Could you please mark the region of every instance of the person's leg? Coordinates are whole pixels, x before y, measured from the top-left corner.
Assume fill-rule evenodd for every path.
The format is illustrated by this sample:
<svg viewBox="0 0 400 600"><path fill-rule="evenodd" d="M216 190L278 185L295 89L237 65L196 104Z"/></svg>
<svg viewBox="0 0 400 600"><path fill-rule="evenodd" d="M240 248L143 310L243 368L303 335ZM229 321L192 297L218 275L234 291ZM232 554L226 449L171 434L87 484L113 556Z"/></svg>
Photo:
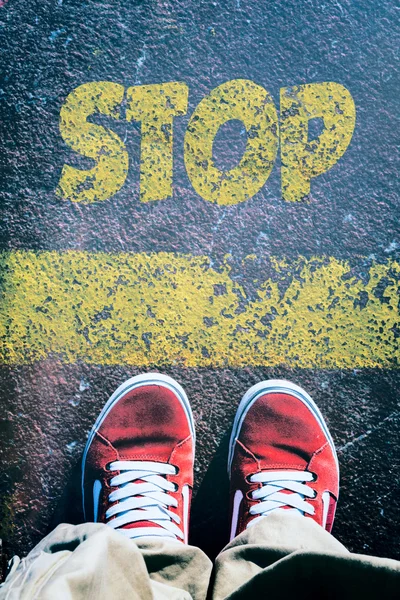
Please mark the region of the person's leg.
<svg viewBox="0 0 400 600"><path fill-rule="evenodd" d="M335 599L376 598L398 598L400 587L400 562L352 554L329 533L332 527L338 494L338 464L333 442L321 413L307 393L289 382L275 380L254 385L245 395L239 407L231 437L228 467L231 483L231 541L216 559L213 599L262 597Z"/></svg>
<svg viewBox="0 0 400 600"><path fill-rule="evenodd" d="M7 579L0 592L0 599L38 598L47 600L120 598L205 598L212 566L210 561L199 549L187 545L190 503L192 490L195 433L192 414L185 392L173 379L157 374L147 374L130 379L119 387L106 404L89 435L82 462L82 491L85 520L91 522L76 526L61 525L38 545Z"/></svg>
<svg viewBox="0 0 400 600"><path fill-rule="evenodd" d="M135 599L170 598L205 598L211 569L211 562L198 548L160 537L156 539L143 538L133 541L103 524L86 523L77 526L62 524L40 542L9 576L0 589L0 600L31 600L36 597L45 600L83 599L108 600L114 598Z"/></svg>
<svg viewBox="0 0 400 600"><path fill-rule="evenodd" d="M281 511L264 518L232 540L220 554L216 561L213 600L225 598L250 598L277 597L281 600L288 598L328 600L389 599L398 599L400 588L400 562L393 560L349 553L335 538L320 526L310 519Z"/></svg>

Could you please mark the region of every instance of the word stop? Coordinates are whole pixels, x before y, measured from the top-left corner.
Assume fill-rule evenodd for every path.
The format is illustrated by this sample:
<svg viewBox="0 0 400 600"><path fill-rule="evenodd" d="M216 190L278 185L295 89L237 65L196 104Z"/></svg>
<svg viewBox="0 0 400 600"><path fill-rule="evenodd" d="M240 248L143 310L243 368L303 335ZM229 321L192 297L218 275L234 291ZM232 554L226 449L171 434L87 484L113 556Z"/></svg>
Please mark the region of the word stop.
<svg viewBox="0 0 400 600"><path fill-rule="evenodd" d="M249 80L235 79L218 86L202 99L191 116L184 136L184 160L188 176L195 190L205 200L222 205L236 204L252 197L263 187L272 170L280 141L282 198L288 201L300 201L309 195L311 180L331 168L344 153L351 140L355 124L355 105L350 93L343 85L334 82L314 83L284 88L280 92L280 120L272 98L266 89ZM125 144L114 131L88 121L89 117L98 114L117 119L121 117L123 100L126 102L125 119L141 122L140 177L140 201L145 202L166 199L172 195L174 118L185 115L187 111L189 89L185 83L179 82L134 86L127 89L117 83L101 81L80 85L68 95L61 109L60 118L60 132L67 145L76 152L95 161L95 166L87 171L64 164L57 191L58 196L71 201L89 203L108 199L123 187L128 173L129 157ZM213 143L220 126L231 120L241 120L247 132L246 147L240 160L234 168L224 171L217 167L213 158ZM309 139L309 124L311 119L320 119L323 126L320 135L314 139Z"/></svg>

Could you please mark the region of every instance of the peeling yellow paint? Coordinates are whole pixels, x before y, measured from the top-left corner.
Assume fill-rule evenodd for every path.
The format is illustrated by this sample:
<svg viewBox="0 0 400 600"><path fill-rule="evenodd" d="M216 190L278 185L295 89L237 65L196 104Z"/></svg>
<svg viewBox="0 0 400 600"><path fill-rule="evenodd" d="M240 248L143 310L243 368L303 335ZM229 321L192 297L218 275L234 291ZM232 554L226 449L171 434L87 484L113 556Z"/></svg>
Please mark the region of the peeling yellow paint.
<svg viewBox="0 0 400 600"><path fill-rule="evenodd" d="M209 201L224 205L236 204L250 198L262 188L271 173L276 156L278 144L278 117L272 97L264 88L249 80L236 79L227 82L215 88L199 103L188 124L184 142L184 156L187 173L194 188L200 196ZM242 121L247 129L247 142L245 151L238 165L228 171L222 171L216 167L213 158L213 142L220 127L228 121L235 119Z"/></svg>
<svg viewBox="0 0 400 600"><path fill-rule="evenodd" d="M231 205L250 199L263 187L273 169L280 136L282 165L281 172L283 199L289 201L301 200L309 195L311 179L327 171L338 161L349 145L355 125L355 105L350 93L343 85L333 82L313 83L281 89L281 131L279 132L278 116L272 97L266 89L248 79L234 79L218 86L202 99L191 116L184 138L184 160L188 176L195 190L205 200L222 205ZM93 168L86 170L64 165L56 193L64 199L87 203L108 199L121 189L128 175L129 157L124 143L113 130L86 121L96 113L119 119L124 95L124 87L116 83L100 81L80 85L68 95L60 112L60 132L67 145L76 152L96 162ZM140 200L145 202L165 199L173 195L173 118L187 113L189 87L181 81L157 84L133 86L127 89L126 121L141 121ZM224 171L216 166L213 155L213 145L220 126L231 120L240 120L247 130L247 143L242 158L234 168ZM323 119L324 127L317 139L308 140L309 121L314 118Z"/></svg>
<svg viewBox="0 0 400 600"><path fill-rule="evenodd" d="M68 363L80 360L100 364L127 364L140 366L182 364L188 366L212 366L281 365L317 368L397 367L399 358L399 346L396 337L399 320L398 303L400 264L391 261L372 265L362 280L352 275L349 264L334 258L299 259L291 262L278 258L271 260L272 276L260 286L256 300L246 299L246 290L231 279L229 266L225 264L218 270L211 268L208 257L167 254L117 254L74 252L46 252L18 251L0 254L0 269L2 281L2 297L0 305L0 360L7 364L27 363L55 355Z"/></svg>
<svg viewBox="0 0 400 600"><path fill-rule="evenodd" d="M128 87L126 117L127 121L136 120L141 122L140 201L145 202L156 200L162 200L172 196L173 170L173 117L186 114L188 99L188 87L185 83L175 82Z"/></svg>
<svg viewBox="0 0 400 600"><path fill-rule="evenodd" d="M285 201L300 201L310 193L310 183L311 179L329 170L339 159L343 155L351 140L354 131L356 115L355 104L349 91L339 83L330 82L308 84L281 89L281 100L280 104L281 120L281 127L280 134L282 167L281 165L282 196ZM322 118L324 122L324 128L319 137L313 140L308 141L308 125L311 118Z"/></svg>
<svg viewBox="0 0 400 600"><path fill-rule="evenodd" d="M125 146L117 134L110 129L88 122L87 118L97 113L118 119L120 114L120 105L124 96L124 86L111 82L101 81L83 84L70 93L61 109L60 118L60 132L65 142L75 151L88 158L92 159L97 162L94 167L88 170L78 169L67 164L64 165L56 193L64 199L76 202L89 203L107 199L117 192L123 185L126 179L128 171L129 159Z"/></svg>

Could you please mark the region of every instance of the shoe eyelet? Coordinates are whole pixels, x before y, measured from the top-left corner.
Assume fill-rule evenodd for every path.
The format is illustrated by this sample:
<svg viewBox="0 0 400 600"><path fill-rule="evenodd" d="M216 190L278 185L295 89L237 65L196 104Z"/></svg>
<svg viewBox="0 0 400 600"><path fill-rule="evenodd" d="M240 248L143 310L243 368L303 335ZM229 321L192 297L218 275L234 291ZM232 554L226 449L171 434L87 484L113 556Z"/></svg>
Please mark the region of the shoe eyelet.
<svg viewBox="0 0 400 600"><path fill-rule="evenodd" d="M177 492L179 489L179 485L176 483L174 483L174 492Z"/></svg>
<svg viewBox="0 0 400 600"><path fill-rule="evenodd" d="M318 475L314 472L312 472L312 476L313 476L312 482L316 482L318 478Z"/></svg>
<svg viewBox="0 0 400 600"><path fill-rule="evenodd" d="M177 466L175 466L175 475L178 475L180 472L180 468Z"/></svg>
<svg viewBox="0 0 400 600"><path fill-rule="evenodd" d="M318 493L316 492L318 491L314 490L314 495L312 499L313 499L317 498Z"/></svg>

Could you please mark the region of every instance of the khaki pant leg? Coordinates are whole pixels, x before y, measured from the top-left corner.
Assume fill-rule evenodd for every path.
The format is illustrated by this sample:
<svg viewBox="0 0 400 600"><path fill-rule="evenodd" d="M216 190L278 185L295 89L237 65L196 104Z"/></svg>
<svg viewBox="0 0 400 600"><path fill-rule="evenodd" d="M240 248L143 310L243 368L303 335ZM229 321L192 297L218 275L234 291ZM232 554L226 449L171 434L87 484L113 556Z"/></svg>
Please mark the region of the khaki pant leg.
<svg viewBox="0 0 400 600"><path fill-rule="evenodd" d="M283 511L277 511L260 521L238 536L226 546L216 560L213 589L213 600L220 600L224 598L267 598L283 600L288 598L297 600L317 598L321 600L338 599L342 600L391 599L400 599L400 562L351 553L331 535L312 520L296 514Z"/></svg>
<svg viewBox="0 0 400 600"><path fill-rule="evenodd" d="M205 598L212 568L211 562L199 549L168 539L142 538L138 544L103 524L86 523L76 526L64 524L57 527L51 534L44 538L7 578L0 590L0 600L70 600L157 599Z"/></svg>

